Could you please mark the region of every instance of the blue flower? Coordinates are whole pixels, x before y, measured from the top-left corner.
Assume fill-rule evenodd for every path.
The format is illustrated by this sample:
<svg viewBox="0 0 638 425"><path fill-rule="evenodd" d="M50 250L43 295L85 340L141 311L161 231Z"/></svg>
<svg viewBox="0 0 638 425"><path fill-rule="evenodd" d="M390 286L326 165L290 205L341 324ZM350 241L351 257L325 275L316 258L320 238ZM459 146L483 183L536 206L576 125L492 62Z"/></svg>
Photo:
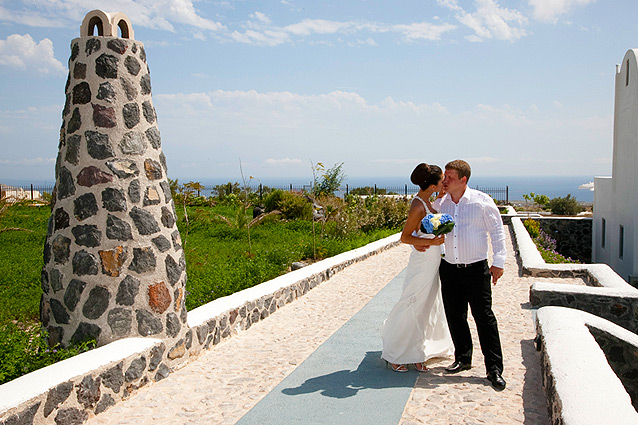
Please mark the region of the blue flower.
<svg viewBox="0 0 638 425"><path fill-rule="evenodd" d="M453 219L451 215L446 213L442 214L441 213L440 222L442 223L453 222Z"/></svg>
<svg viewBox="0 0 638 425"><path fill-rule="evenodd" d="M421 229L424 233L431 234L433 233L434 227L431 221L431 219L435 217L434 216L433 214L427 214L422 220L421 225Z"/></svg>

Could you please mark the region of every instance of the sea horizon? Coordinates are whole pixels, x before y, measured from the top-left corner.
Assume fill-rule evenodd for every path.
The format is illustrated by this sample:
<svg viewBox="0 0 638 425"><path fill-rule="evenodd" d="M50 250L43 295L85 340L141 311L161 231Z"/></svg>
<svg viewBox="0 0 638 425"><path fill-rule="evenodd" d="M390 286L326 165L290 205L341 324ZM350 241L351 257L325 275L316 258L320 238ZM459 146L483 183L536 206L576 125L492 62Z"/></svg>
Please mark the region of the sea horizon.
<svg viewBox="0 0 638 425"><path fill-rule="evenodd" d="M483 189L503 189L507 186L510 201L524 201L523 195L533 192L550 198L563 197L569 194L581 202L593 203L593 196L594 192L586 189L577 189L581 185L594 181L594 175L566 176L544 176L471 176L469 183L469 187ZM382 188L403 188L407 185L409 191L414 187L407 177L395 177L347 176L341 187L348 185L349 189L366 186ZM247 180L248 185L252 187L258 186L260 183L266 186L278 188L285 188L292 185L296 188L305 186L309 187L312 181L311 177L276 177L272 178L256 179ZM229 182L242 184L241 179L225 178L205 178L195 179L176 177L181 184L191 181L198 182L210 190L215 186ZM0 184L6 185L25 186L32 184L36 186L54 186L55 180L34 180L0 179Z"/></svg>

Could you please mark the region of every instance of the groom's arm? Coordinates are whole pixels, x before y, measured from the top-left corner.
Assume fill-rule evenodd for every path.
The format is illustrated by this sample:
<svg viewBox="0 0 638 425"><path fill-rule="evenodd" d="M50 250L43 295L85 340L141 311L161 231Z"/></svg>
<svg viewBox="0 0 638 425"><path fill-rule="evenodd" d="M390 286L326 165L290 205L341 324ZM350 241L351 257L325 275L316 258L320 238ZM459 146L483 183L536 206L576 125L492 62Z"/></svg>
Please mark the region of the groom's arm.
<svg viewBox="0 0 638 425"><path fill-rule="evenodd" d="M484 221L492 243L493 257L492 265L490 269L490 272L492 276L492 282L494 285L503 274L507 252L505 241L506 240L504 228L499 210L491 199L488 199L485 205L484 214Z"/></svg>

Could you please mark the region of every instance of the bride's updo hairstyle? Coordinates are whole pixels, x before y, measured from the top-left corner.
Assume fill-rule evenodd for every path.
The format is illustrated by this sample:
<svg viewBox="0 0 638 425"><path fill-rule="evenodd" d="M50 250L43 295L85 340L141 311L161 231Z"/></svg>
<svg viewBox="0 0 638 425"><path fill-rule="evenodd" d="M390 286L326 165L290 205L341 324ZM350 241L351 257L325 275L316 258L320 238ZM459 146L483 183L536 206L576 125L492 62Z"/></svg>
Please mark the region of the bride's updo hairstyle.
<svg viewBox="0 0 638 425"><path fill-rule="evenodd" d="M425 163L419 163L413 171L410 178L412 183L419 186L422 190L426 190L430 185L437 185L442 177L442 169L435 165L429 165Z"/></svg>

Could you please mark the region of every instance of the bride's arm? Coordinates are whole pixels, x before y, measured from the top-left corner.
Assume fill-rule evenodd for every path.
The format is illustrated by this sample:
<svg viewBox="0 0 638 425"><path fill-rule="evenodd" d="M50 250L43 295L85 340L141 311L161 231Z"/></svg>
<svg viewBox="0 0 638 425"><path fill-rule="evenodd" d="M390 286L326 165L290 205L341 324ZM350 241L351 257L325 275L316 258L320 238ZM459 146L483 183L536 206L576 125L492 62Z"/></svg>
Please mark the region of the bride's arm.
<svg viewBox="0 0 638 425"><path fill-rule="evenodd" d="M434 245L441 245L444 241L444 236L439 236L431 239L427 238L421 238L413 235L412 233L420 228L420 223L425 215L425 209L420 201L415 199L412 202L408 215L408 217L400 238L401 242L413 245L416 247L428 247Z"/></svg>

